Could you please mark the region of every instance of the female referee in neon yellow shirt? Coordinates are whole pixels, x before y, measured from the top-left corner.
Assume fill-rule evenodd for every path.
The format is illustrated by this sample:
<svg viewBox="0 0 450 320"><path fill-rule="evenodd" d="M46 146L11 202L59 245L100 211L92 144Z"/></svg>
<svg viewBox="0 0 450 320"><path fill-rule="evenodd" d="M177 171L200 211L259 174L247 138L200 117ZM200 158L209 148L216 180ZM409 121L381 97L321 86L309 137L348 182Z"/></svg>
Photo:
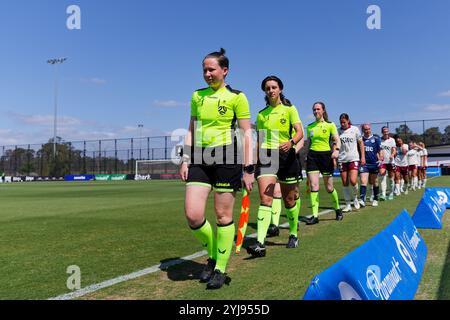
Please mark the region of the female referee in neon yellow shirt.
<svg viewBox="0 0 450 320"><path fill-rule="evenodd" d="M328 120L328 116L324 102L316 102L313 106L313 111L316 121L307 126L307 137L310 141L309 145L309 149L307 157L307 173L310 184L310 196L313 216L305 223L308 225L319 223L318 215L319 203L319 180L320 174L322 174L326 190L330 194L336 214L336 220L343 220L342 210L340 209L338 193L334 188L332 175L335 167L335 162L338 157L341 144L338 132L335 124ZM332 146L330 145L332 140Z"/></svg>
<svg viewBox="0 0 450 320"><path fill-rule="evenodd" d="M298 244L297 230L299 209L296 200L299 165L296 156L295 146L303 137L303 128L297 110L283 94L283 83L277 76L269 76L262 81L261 88L266 94L266 108L260 111L257 118L258 142L258 161L256 174L261 202L258 210L257 221L257 243L247 248L247 252L255 257L262 257L266 256L265 239L271 221L273 200L275 185L279 181L289 223L289 238L286 248L296 248Z"/></svg>
<svg viewBox="0 0 450 320"><path fill-rule="evenodd" d="M219 289L229 279L225 272L234 241L235 229L233 218L233 210L236 192L241 189L242 179L247 190L251 191L254 180L254 169L252 155L251 126L249 106L246 96L242 92L233 89L224 82L229 70L229 61L225 54L225 49L208 54L203 61L203 75L208 87L194 92L191 101L191 115L188 133L186 137L184 151L180 168L181 179L186 182L185 214L189 225L194 235L208 252L209 259L200 277L200 282L207 282L207 289ZM205 219L205 208L210 190L214 190L214 204L217 226L217 236L214 236L212 225ZM238 161L237 147L233 134L236 121L244 133L243 154L244 167Z"/></svg>

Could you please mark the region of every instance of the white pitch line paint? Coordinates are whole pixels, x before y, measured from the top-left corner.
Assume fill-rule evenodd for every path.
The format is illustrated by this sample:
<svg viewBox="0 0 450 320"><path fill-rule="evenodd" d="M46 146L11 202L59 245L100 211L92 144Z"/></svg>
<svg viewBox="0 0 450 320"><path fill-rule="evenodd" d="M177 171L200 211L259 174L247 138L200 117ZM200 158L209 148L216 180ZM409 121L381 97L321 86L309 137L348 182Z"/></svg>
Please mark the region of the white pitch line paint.
<svg viewBox="0 0 450 320"><path fill-rule="evenodd" d="M133 279L149 274L154 273L169 267L175 265L204 256L208 253L204 250L191 255L187 256L160 264L125 275L121 276L96 284L91 285L82 289L77 290L73 292L48 299L49 300L69 300L81 297L107 287L113 286L113 285ZM319 212L319 216L334 212L334 210L330 209ZM252 234L245 237L246 238L257 238L257 232ZM289 227L289 223L285 223L279 226L285 228ZM432 177L427 180L429 180L436 177ZM341 206L342 209L345 206Z"/></svg>
<svg viewBox="0 0 450 320"><path fill-rule="evenodd" d="M114 285L123 282L163 270L171 266L175 265L207 255L207 251L203 250L194 254L160 264L155 265L151 267L147 268L125 275L120 276L100 283L91 285L87 287L65 294L50 298L47 300L70 300L75 299L94 292ZM323 215L335 211L333 210L324 210L319 213L319 215ZM257 238L257 232L244 237L247 238ZM289 227L289 223L285 223L279 226L285 228Z"/></svg>
<svg viewBox="0 0 450 320"><path fill-rule="evenodd" d="M123 282L165 269L171 266L179 264L188 260L192 260L203 256L207 254L207 251L201 251L191 255L180 258L163 263L125 275L114 278L97 284L91 285L82 289L73 292L48 299L49 300L71 300L99 290Z"/></svg>

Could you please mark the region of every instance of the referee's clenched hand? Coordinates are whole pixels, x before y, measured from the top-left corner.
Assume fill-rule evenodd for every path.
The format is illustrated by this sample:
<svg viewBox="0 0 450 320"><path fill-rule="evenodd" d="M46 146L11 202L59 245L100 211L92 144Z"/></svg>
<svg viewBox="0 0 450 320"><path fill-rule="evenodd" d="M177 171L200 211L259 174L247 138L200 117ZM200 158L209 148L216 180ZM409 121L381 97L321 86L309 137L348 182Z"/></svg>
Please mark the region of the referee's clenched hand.
<svg viewBox="0 0 450 320"><path fill-rule="evenodd" d="M244 172L243 177L244 186L249 193L252 190L254 181L254 173L249 174L249 173Z"/></svg>
<svg viewBox="0 0 450 320"><path fill-rule="evenodd" d="M185 162L183 162L180 166L180 168L179 173L182 181L185 182L186 182L188 175L188 164Z"/></svg>

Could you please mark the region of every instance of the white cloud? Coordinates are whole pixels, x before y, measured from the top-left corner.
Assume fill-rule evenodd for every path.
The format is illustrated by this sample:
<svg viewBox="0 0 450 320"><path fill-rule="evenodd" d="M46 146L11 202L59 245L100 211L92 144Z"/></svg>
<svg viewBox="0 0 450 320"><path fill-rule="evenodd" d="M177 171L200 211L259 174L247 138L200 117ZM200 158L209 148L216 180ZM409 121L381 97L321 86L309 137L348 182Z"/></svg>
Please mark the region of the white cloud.
<svg viewBox="0 0 450 320"><path fill-rule="evenodd" d="M14 135L11 129L0 129L0 144L1 146L8 145L14 145L18 143L20 141L16 135ZM1 153L1 149L0 151Z"/></svg>
<svg viewBox="0 0 450 320"><path fill-rule="evenodd" d="M450 90L447 91L439 93L438 97L439 96L446 97L450 97Z"/></svg>
<svg viewBox="0 0 450 320"><path fill-rule="evenodd" d="M450 104L431 104L427 106L426 105L425 111L430 112L441 112L450 111Z"/></svg>
<svg viewBox="0 0 450 320"><path fill-rule="evenodd" d="M187 107L189 103L172 100L154 100L153 102L153 106L160 107L174 108L175 107Z"/></svg>
<svg viewBox="0 0 450 320"><path fill-rule="evenodd" d="M21 123L29 125L48 126L53 125L54 121L54 115L28 115L16 113L10 113L10 116ZM67 116L57 117L57 124L63 126L73 126L81 124L80 120L76 118Z"/></svg>

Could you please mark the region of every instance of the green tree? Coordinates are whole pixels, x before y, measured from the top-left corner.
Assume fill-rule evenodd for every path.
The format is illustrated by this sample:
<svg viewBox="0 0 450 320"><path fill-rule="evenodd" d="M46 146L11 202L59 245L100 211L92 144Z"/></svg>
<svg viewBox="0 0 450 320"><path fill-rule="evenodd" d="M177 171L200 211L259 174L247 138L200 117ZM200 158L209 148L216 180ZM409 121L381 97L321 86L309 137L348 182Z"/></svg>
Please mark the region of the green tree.
<svg viewBox="0 0 450 320"><path fill-rule="evenodd" d="M444 135L440 132L439 127L432 127L427 129L426 129L423 135L424 137L424 141L426 145L433 145L442 144L445 140L445 139Z"/></svg>
<svg viewBox="0 0 450 320"><path fill-rule="evenodd" d="M38 151L38 155L41 159L41 175L48 176L59 177L70 173L72 164L72 158L78 156L80 152L74 150L70 143L63 142L61 138L57 136L56 145L56 157L54 157L53 152L53 138L49 139L47 143L42 145L41 149Z"/></svg>
<svg viewBox="0 0 450 320"><path fill-rule="evenodd" d="M406 124L402 124L397 128L395 130L396 135L397 135L405 142L403 143L407 143L410 141L417 141L415 142L422 140L421 136L417 134L414 133Z"/></svg>
<svg viewBox="0 0 450 320"><path fill-rule="evenodd" d="M449 144L450 142L450 125L448 125L444 130L444 139L445 139L444 143Z"/></svg>

